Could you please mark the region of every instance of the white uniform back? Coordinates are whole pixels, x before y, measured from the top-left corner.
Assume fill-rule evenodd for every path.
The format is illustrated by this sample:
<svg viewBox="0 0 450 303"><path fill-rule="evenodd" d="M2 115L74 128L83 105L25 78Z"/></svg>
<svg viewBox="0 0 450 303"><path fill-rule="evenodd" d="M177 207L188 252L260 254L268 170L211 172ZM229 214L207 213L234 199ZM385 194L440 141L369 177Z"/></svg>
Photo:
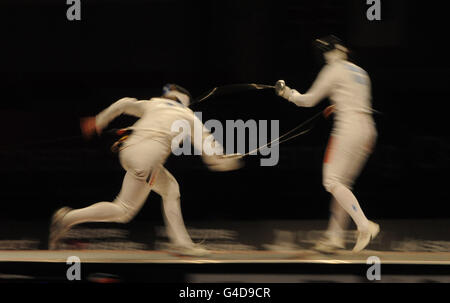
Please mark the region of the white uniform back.
<svg viewBox="0 0 450 303"><path fill-rule="evenodd" d="M352 63L345 61L339 61L330 66L330 74L325 76L330 77L334 83L334 84L330 92L330 99L335 105L337 111L342 113L349 112L353 112L372 113L371 98L371 86L370 79L366 71Z"/></svg>
<svg viewBox="0 0 450 303"><path fill-rule="evenodd" d="M121 114L126 114L141 118L133 125L128 128L133 130L133 133L126 142L127 146L137 143L145 139L150 139L161 142L170 150L172 139L180 133L178 132L172 132L172 126L175 121L185 120L190 124L192 134L194 131L194 123L199 123L198 125L203 127L202 123L195 115L193 111L178 102L163 98L153 98L150 100L139 101L129 98L125 98L118 101L97 115L96 119L97 127L102 129L114 119Z"/></svg>
<svg viewBox="0 0 450 303"><path fill-rule="evenodd" d="M364 114L372 114L371 93L371 84L370 79L366 71L354 64L344 60L339 60L329 64L322 69L317 78L308 92L302 95L293 89L288 99L299 106L311 107L315 105L324 98L329 97L331 102L335 105L335 115L336 127L346 122L355 114L361 113Z"/></svg>

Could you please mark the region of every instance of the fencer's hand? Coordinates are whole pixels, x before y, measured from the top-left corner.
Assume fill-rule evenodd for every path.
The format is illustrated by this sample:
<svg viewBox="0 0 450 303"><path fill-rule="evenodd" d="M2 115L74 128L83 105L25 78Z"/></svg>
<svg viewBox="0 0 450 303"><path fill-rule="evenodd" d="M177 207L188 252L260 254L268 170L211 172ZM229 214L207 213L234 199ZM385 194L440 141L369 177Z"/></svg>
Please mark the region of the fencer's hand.
<svg viewBox="0 0 450 303"><path fill-rule="evenodd" d="M96 118L94 117L86 117L80 119L80 126L82 134L85 139L90 139L96 134L100 134L101 130L98 129L96 125Z"/></svg>
<svg viewBox="0 0 450 303"><path fill-rule="evenodd" d="M327 119L328 119L331 114L335 111L335 106L333 105L331 105L327 107L323 112L324 117Z"/></svg>
<svg viewBox="0 0 450 303"><path fill-rule="evenodd" d="M275 85L275 90L278 96L282 97L288 100L290 95L291 89L287 86L286 85L284 80L278 80Z"/></svg>
<svg viewBox="0 0 450 303"><path fill-rule="evenodd" d="M210 157L204 162L207 164L209 169L213 171L219 171L221 172L237 170L243 167L245 162L241 159L243 158L242 154L228 154L230 155L226 155L214 156Z"/></svg>
<svg viewBox="0 0 450 303"><path fill-rule="evenodd" d="M276 93L278 96L282 96L283 94L284 89L286 85L285 86L285 81L283 80L278 80L275 85L275 89Z"/></svg>

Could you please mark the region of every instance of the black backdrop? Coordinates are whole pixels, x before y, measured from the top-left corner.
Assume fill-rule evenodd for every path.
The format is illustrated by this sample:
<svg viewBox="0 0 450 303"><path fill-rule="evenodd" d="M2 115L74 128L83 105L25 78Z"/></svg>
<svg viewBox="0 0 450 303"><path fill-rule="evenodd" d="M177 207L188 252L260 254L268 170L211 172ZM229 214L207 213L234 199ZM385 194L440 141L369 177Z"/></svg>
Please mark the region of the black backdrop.
<svg viewBox="0 0 450 303"><path fill-rule="evenodd" d="M115 156L109 153L109 138L100 138L87 143L79 138L79 117L95 114L119 98L126 96L145 98L158 95L164 83L175 82L190 89L193 95L198 95L212 87L225 84L248 82L270 84L281 78L300 91L305 91L311 84L320 67L314 60L311 44L312 38L331 33L341 36L354 51L356 60L372 77L375 108L383 114L376 116L380 136L377 148L355 188L367 215L372 218L424 218L449 217L447 181L445 173L450 164L445 105L449 65L445 55L445 25L439 2L382 1L382 21L370 22L366 20L367 1L276 1L272 0L238 1L123 0L119 1L82 0L81 21L67 21L65 0L3 0L0 6L1 140L0 151L1 163L0 218L16 220L46 220L58 206L83 207L93 202L113 199L120 189L123 172ZM238 172L216 174L208 171L197 157L171 157L166 165L180 182L185 220L236 219L325 219L328 215L328 195L321 186L321 162L331 124L327 121L319 124L311 133L281 146L279 164L275 167L258 167L258 157L248 157L246 167ZM328 104L326 100L313 109L302 109L274 96L272 91L243 93L215 98L196 107L205 119L280 119L280 133L287 131ZM159 198L153 194L137 219L160 219ZM122 117L115 125L126 125L130 120Z"/></svg>

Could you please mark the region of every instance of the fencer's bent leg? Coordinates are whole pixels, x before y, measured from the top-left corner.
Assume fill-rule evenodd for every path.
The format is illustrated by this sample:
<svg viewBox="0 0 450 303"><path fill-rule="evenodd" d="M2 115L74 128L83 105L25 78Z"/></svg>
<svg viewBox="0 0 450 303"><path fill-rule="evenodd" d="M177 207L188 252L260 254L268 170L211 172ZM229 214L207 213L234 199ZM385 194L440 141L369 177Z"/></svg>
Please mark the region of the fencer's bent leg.
<svg viewBox="0 0 450 303"><path fill-rule="evenodd" d="M114 202L99 202L88 207L71 211L63 218L63 225L68 226L72 226L87 222L106 222L127 223L134 217L146 201L151 189L145 181L136 177L133 173L127 172L124 179L121 191Z"/></svg>
<svg viewBox="0 0 450 303"><path fill-rule="evenodd" d="M166 229L170 240L175 244L184 247L189 247L194 244L191 239L186 229L183 219L180 204L180 195L179 186L175 178L170 173L168 170L161 166L156 176L152 189L162 197L163 211L163 215L166 226Z"/></svg>
<svg viewBox="0 0 450 303"><path fill-rule="evenodd" d="M127 223L135 216L142 207L151 191L151 187L148 181L151 176L164 160L168 151L160 143L153 141L148 141L128 148L121 152L120 157L122 165L127 171L125 175L121 190L116 199L112 202L103 202L97 203L85 208L71 211L65 216L62 222L64 226L72 226L87 222L108 222Z"/></svg>

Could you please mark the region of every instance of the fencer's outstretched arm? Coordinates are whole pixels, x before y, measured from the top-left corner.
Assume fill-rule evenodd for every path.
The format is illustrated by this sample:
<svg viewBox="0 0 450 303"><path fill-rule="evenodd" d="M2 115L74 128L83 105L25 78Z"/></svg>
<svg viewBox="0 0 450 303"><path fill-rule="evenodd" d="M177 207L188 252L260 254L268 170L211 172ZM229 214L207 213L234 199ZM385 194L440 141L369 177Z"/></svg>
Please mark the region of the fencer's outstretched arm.
<svg viewBox="0 0 450 303"><path fill-rule="evenodd" d="M305 107L312 107L316 105L323 99L329 95L332 88L335 82L336 70L334 66L326 65L321 71L311 87L305 94L301 94L296 90L284 85L284 80L282 89L278 91L279 95L298 106Z"/></svg>
<svg viewBox="0 0 450 303"><path fill-rule="evenodd" d="M191 132L191 141L195 149L202 151L202 159L209 169L215 171L227 171L236 170L242 167L243 163L241 155L236 154L230 155L224 155L223 147L220 142L218 142L210 132L203 124L198 117L194 115L193 121L195 130L195 126L202 128L201 136L201 140L195 139L196 131ZM211 148L211 150L207 150L207 148Z"/></svg>
<svg viewBox="0 0 450 303"><path fill-rule="evenodd" d="M196 150L202 151L203 159L207 155L207 151L204 150L206 140L210 140L216 151L216 154L223 154L223 148L220 142L216 141L214 137L210 132L203 124L201 120L193 113L193 118L191 124L192 129L191 136L191 141L193 145ZM201 134L201 135L201 139L195 137ZM199 129L201 128L201 133L200 133Z"/></svg>
<svg viewBox="0 0 450 303"><path fill-rule="evenodd" d="M144 114L143 101L139 101L134 98L122 98L98 114L95 119L97 131L101 131L106 128L109 123L122 114L126 114L131 115L136 117L140 117Z"/></svg>

